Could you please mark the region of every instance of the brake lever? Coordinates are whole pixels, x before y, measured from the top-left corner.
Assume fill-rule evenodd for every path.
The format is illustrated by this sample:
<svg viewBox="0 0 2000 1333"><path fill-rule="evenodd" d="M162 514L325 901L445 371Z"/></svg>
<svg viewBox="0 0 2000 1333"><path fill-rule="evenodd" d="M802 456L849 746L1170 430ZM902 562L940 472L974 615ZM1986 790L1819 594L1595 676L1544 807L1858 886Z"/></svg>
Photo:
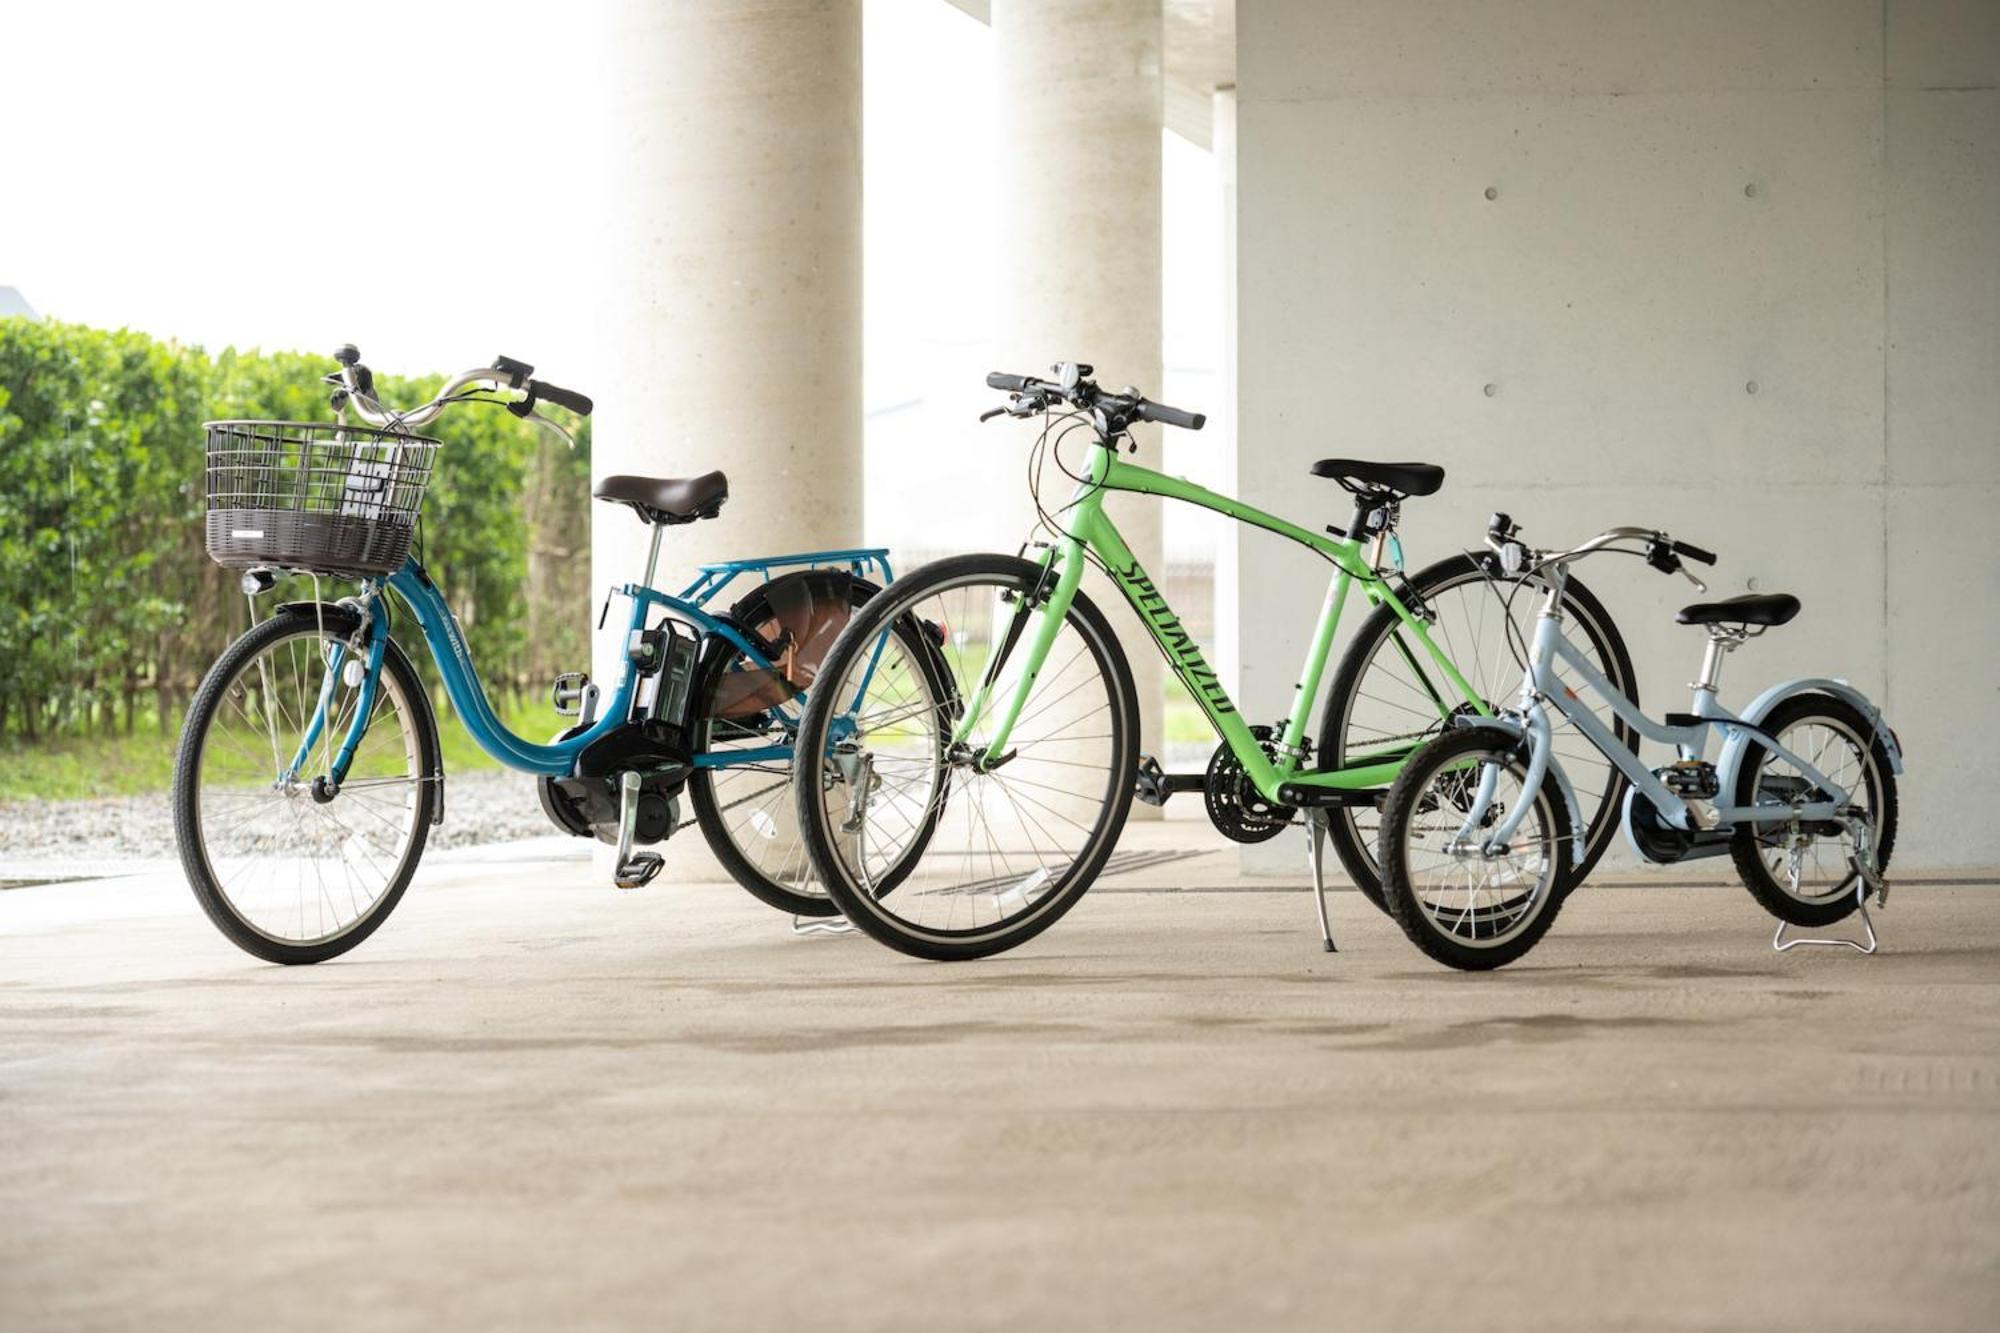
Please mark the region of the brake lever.
<svg viewBox="0 0 2000 1333"><path fill-rule="evenodd" d="M536 411L531 410L523 419L558 437L573 452L576 447L576 441L571 432L560 424Z"/></svg>
<svg viewBox="0 0 2000 1333"><path fill-rule="evenodd" d="M1708 590L1706 584L1687 569L1685 561L1673 548L1671 540L1666 533L1656 533L1650 535L1644 557L1649 566L1663 573L1677 573L1689 581L1699 592L1706 594Z"/></svg>
<svg viewBox="0 0 2000 1333"><path fill-rule="evenodd" d="M979 415L978 421L982 424L996 417L1009 414L1010 409L1004 406L993 408Z"/></svg>

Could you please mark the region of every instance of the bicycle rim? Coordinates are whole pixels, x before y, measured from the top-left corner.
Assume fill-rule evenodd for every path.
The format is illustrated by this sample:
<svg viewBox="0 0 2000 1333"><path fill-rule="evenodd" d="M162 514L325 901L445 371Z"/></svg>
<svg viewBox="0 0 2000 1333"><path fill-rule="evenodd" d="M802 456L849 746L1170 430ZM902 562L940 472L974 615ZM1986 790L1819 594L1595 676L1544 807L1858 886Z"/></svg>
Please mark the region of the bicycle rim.
<svg viewBox="0 0 2000 1333"><path fill-rule="evenodd" d="M1854 838L1844 825L1812 827L1772 822L1751 826L1758 856L1779 890L1797 901L1815 907L1851 896L1854 889ZM1771 737L1848 792L1878 830L1882 815L1881 781L1870 752L1871 740L1834 715L1809 713L1784 726ZM1780 805L1823 799L1827 795L1789 759L1758 746L1752 803Z"/></svg>
<svg viewBox="0 0 2000 1333"><path fill-rule="evenodd" d="M282 946L313 946L337 940L364 926L391 901L420 845L425 763L411 701L397 672L383 669L367 726L340 792L324 802L311 789L360 707L361 691L335 679L321 735L296 773L287 774L316 708L334 638L308 629L281 636L245 658L216 691L204 729L194 776L193 810L199 850L214 894L245 929Z"/></svg>
<svg viewBox="0 0 2000 1333"><path fill-rule="evenodd" d="M814 816L840 854L849 887L877 922L900 935L944 944L1023 939L1059 915L1093 877L1129 799L1133 712L1106 629L1078 603L1065 617L1024 702L1000 763L980 764L998 715L1022 675L1039 611L1025 609L1036 575L983 570L912 585L914 578L892 586L868 617L873 625L905 617L938 628L942 702L880 695L868 676L868 652L836 653L830 701L847 720L819 763L820 807ZM969 735L953 742L959 709L986 684L989 706Z"/></svg>
<svg viewBox="0 0 2000 1333"><path fill-rule="evenodd" d="M1367 651L1367 658L1345 698L1330 699L1335 745L1321 761L1331 767L1372 751L1414 748L1441 733L1452 715L1474 712L1400 621L1391 620ZM1490 710L1513 702L1523 673L1507 643L1506 620L1509 613L1525 644L1531 642L1543 595L1532 586L1522 588L1508 610L1480 570L1470 567L1420 589L1428 634ZM1625 776L1557 710L1549 709L1555 753L1572 782L1587 831L1580 871L1592 864L1615 830ZM1598 672L1629 695L1637 692L1613 648L1615 628L1575 597L1564 598L1564 637ZM1338 812L1379 877L1376 849L1380 831L1380 811L1374 806L1350 806ZM1622 738L1632 738L1632 730L1576 678L1572 668L1558 660L1554 672L1586 701L1599 721ZM1503 597L1512 589L1504 581L1498 590Z"/></svg>
<svg viewBox="0 0 2000 1333"><path fill-rule="evenodd" d="M1519 762L1490 754L1439 766L1414 793L1403 844L1406 875L1415 908L1435 932L1473 949L1501 948L1530 929L1557 889L1556 830L1545 795L1532 804L1504 851L1489 856L1478 848L1487 831L1497 826L1523 800ZM1495 789L1479 820L1468 832L1467 821L1482 779L1491 771Z"/></svg>

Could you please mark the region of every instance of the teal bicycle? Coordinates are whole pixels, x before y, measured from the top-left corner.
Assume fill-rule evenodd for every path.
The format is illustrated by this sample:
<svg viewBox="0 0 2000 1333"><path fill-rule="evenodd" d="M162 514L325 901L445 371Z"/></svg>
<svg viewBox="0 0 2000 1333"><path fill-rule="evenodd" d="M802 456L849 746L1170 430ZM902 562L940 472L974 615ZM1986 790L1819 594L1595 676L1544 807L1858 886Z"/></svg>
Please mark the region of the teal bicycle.
<svg viewBox="0 0 2000 1333"><path fill-rule="evenodd" d="M418 515L440 442L414 432L456 404L492 403L569 438L540 404L588 415L589 398L533 377L533 367L506 358L453 377L430 403L398 412L376 400L373 377L350 346L331 375L336 422L229 421L208 423L206 543L212 559L240 571L255 623L210 668L192 703L180 740L172 797L181 862L200 904L225 936L255 956L279 963L315 963L352 949L381 925L403 896L445 803L445 770L431 693L393 625L402 618L429 653L444 693L475 743L502 765L533 775L544 811L561 831L616 846L614 881L621 889L645 886L664 866L653 846L683 828L682 798L721 864L756 897L809 923L836 911L815 883L790 815L793 739L822 655L852 614L892 576L885 550L822 551L704 565L678 597L653 587L664 531L717 516L730 492L721 471L690 478L604 477L595 496L631 509L651 530L643 578L613 589L626 603L616 678L607 693L580 672L556 680L551 702L574 722L543 742L509 731L487 695L456 617L423 564ZM945 684L928 627L899 620L879 647L873 689L934 701ZM257 617L257 602L287 573L311 576L314 595ZM714 599L742 577L761 580L723 611ZM334 600L320 592L323 578L353 581L356 591Z"/></svg>
<svg viewBox="0 0 2000 1333"><path fill-rule="evenodd" d="M1507 640L1487 587L1514 579L1483 554L1466 553L1406 578L1395 533L1402 502L1440 488L1441 467L1323 459L1311 471L1342 486L1353 501L1348 527L1319 533L1118 457L1137 422L1200 430L1202 416L1097 386L1087 365L1061 364L1051 380L995 373L987 382L1011 397L987 415L1045 420L1029 469L1044 542L1036 555L973 554L938 561L902 578L855 615L827 654L799 731L794 787L799 828L820 881L849 920L881 941L916 956L947 960L992 954L1029 940L1072 908L1107 863L1134 798L1155 802L1198 789L1217 829L1251 843L1305 826L1323 941L1332 949L1322 849L1329 838L1358 887L1380 903L1374 848L1381 797L1410 754L1461 716L1489 717L1510 683L1500 670ZM1288 539L1320 555L1334 568L1288 716L1263 726L1245 718L1103 506L1119 490L1182 500ZM1080 587L1090 565L1109 576L1221 741L1202 774L1169 774L1139 753L1137 702L1130 667L1107 619ZM908 618L941 628L945 687L929 700L878 693L867 684L883 630ZM1625 647L1597 598L1572 579L1559 589L1576 655L1629 693L1636 689ZM1307 732L1347 596L1356 587L1375 609L1337 670L1316 742ZM1599 784L1578 773L1591 817L1584 856L1600 856L1612 833L1624 776L1606 760ZM1075 484L1066 504L1043 506L1040 481L1050 462ZM1071 432L1088 441L1084 458L1072 462L1061 451Z"/></svg>

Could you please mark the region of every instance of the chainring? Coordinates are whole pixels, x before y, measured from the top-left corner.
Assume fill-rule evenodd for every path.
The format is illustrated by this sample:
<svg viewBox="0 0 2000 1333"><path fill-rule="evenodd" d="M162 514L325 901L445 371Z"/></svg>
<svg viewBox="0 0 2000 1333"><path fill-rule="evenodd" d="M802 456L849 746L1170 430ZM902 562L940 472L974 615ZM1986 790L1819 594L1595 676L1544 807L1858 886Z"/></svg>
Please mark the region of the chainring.
<svg viewBox="0 0 2000 1333"><path fill-rule="evenodd" d="M1291 808L1268 801L1258 793L1238 759L1226 743L1218 746L1207 767L1204 780L1204 805L1213 826L1225 836L1240 843L1253 844L1267 841L1290 827L1295 812ZM1259 737L1267 756L1274 753L1272 745Z"/></svg>

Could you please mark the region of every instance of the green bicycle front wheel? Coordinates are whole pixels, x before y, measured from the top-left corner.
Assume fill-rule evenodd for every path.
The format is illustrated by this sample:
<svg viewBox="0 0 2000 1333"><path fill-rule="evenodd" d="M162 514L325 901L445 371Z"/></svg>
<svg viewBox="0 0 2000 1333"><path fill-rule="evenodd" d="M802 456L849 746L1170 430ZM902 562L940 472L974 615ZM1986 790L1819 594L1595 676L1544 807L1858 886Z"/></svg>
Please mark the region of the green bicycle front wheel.
<svg viewBox="0 0 2000 1333"><path fill-rule="evenodd" d="M815 571L764 584L731 607L731 616L748 631L771 643L783 643L773 669L727 646L716 651L697 686L699 705L694 731L696 753L715 755L790 746L794 736L782 710L822 672L824 655L853 615L880 591L874 583L831 571ZM827 918L839 911L814 872L795 814L792 761L787 758L696 768L687 788L698 825L719 863L749 893L773 908L801 917ZM894 628L877 664L883 690L892 684L910 701L930 702L946 697L946 691L917 627L907 622Z"/></svg>
<svg viewBox="0 0 2000 1333"><path fill-rule="evenodd" d="M1316 757L1321 769L1335 768L1363 754L1407 754L1442 732L1452 716L1475 711L1391 608L1382 605L1369 616L1341 659L1323 715ZM1425 625L1425 631L1489 708L1514 702L1523 670L1509 645L1508 620L1512 620L1517 648L1528 643L1547 589L1540 581L1506 576L1491 556L1466 553L1437 562L1414 575L1397 595ZM1587 833L1571 882L1582 880L1608 849L1618 830L1626 779L1570 722L1552 710L1555 751L1572 781ZM1570 577L1562 599L1566 639L1609 683L1636 704L1639 690L1629 652L1607 609L1582 582ZM1375 803L1334 810L1328 836L1345 871L1370 902L1385 908L1378 858L1381 812ZM1587 695L1597 717L1636 754L1639 734L1593 695ZM1575 674L1559 661L1556 672L1566 680Z"/></svg>
<svg viewBox="0 0 2000 1333"><path fill-rule="evenodd" d="M1080 592L1055 628L1049 650L1032 678L1004 753L991 754L992 725L1024 676L1047 579L1041 565L992 553L939 560L898 580L857 612L828 655L808 700L795 753L797 819L820 881L849 920L879 941L910 955L937 960L973 959L1017 947L1072 909L1104 866L1129 813L1137 755L1138 706L1129 666L1102 612ZM877 669L878 649L893 626L915 624L930 639L946 689L920 698ZM967 734L959 736L965 709L983 692L990 704Z"/></svg>

